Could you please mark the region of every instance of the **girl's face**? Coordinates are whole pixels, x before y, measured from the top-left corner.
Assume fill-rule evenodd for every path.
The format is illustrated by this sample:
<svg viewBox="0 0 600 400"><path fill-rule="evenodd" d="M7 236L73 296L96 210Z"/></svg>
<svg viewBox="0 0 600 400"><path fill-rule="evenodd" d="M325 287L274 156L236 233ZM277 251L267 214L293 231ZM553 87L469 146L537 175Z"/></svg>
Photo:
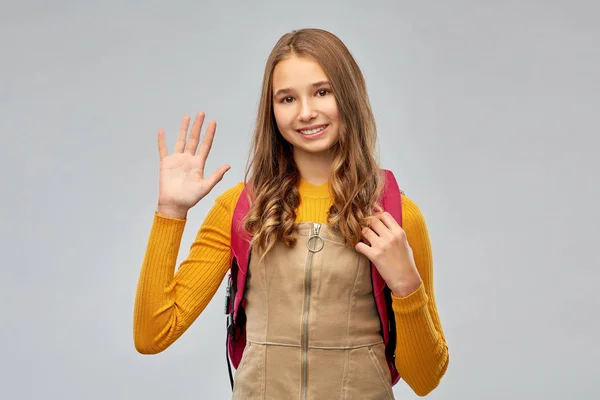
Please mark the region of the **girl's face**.
<svg viewBox="0 0 600 400"><path fill-rule="evenodd" d="M278 63L273 72L273 110L278 128L282 135L294 148L294 156L309 157L326 152L338 140L340 133L340 119L336 101L326 75L318 63L312 59L293 56Z"/></svg>

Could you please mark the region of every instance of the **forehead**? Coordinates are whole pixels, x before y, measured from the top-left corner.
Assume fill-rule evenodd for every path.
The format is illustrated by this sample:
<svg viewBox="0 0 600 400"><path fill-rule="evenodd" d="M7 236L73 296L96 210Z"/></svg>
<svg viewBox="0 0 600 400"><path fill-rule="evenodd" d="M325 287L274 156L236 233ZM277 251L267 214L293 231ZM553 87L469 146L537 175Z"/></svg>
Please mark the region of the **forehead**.
<svg viewBox="0 0 600 400"><path fill-rule="evenodd" d="M309 86L315 82L327 80L327 76L319 64L315 60L308 58L293 56L279 62L275 67L273 73L273 92L285 88L294 88L301 89Z"/></svg>

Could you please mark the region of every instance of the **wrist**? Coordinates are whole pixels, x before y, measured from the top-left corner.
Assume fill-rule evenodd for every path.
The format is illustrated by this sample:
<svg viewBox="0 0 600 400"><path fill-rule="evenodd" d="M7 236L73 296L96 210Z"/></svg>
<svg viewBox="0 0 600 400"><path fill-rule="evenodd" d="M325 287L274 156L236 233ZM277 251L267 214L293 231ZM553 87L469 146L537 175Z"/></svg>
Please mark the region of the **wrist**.
<svg viewBox="0 0 600 400"><path fill-rule="evenodd" d="M167 218L180 219L187 219L187 209L183 209L178 207L168 205L164 205L158 204L156 211L159 215Z"/></svg>
<svg viewBox="0 0 600 400"><path fill-rule="evenodd" d="M389 287L394 297L401 298L406 297L415 292L419 288L422 283L421 277L417 274L417 275L412 277L408 279L404 279L395 283Z"/></svg>

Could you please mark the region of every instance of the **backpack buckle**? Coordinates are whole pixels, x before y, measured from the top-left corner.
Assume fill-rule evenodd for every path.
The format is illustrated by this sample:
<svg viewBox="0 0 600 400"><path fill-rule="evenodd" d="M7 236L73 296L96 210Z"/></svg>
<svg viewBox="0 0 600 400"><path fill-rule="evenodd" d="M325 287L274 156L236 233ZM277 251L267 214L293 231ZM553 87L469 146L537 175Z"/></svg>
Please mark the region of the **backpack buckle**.
<svg viewBox="0 0 600 400"><path fill-rule="evenodd" d="M234 330L233 313L229 313L227 316L227 329L228 334L233 336Z"/></svg>
<svg viewBox="0 0 600 400"><path fill-rule="evenodd" d="M225 301L225 305L224 312L226 315L231 313L231 301L232 295L231 297L232 291L232 280L231 275L229 275L226 290Z"/></svg>
<svg viewBox="0 0 600 400"><path fill-rule="evenodd" d="M233 299L232 292L233 289L231 273L228 278L225 300L225 305L224 312L227 316L226 329L229 334L232 335L234 330L234 321L233 314L232 297Z"/></svg>

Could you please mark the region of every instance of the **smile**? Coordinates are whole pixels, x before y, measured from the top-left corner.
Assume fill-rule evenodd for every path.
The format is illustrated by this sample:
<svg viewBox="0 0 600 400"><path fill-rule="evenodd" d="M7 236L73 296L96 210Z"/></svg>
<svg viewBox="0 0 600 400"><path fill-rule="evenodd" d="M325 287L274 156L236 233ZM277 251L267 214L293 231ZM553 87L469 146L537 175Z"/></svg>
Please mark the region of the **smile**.
<svg viewBox="0 0 600 400"><path fill-rule="evenodd" d="M313 129L303 130L298 130L298 132L305 136L310 136L317 135L323 132L327 129L328 125L324 125Z"/></svg>

